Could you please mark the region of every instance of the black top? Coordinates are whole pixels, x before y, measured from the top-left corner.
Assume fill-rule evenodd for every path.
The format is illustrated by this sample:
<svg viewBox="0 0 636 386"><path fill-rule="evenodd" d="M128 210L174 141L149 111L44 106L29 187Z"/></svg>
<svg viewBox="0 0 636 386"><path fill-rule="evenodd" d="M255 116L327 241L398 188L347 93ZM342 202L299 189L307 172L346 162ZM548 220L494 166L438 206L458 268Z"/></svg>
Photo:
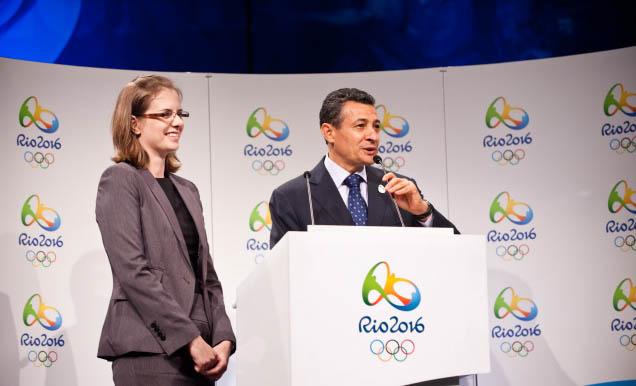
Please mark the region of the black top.
<svg viewBox="0 0 636 386"><path fill-rule="evenodd" d="M165 193L175 213L177 218L186 243L190 261L194 271L197 283L195 289L195 293L201 293L201 272L198 253L199 245L199 238L197 230L191 215L186 206L183 200L170 179L166 178L155 178Z"/></svg>

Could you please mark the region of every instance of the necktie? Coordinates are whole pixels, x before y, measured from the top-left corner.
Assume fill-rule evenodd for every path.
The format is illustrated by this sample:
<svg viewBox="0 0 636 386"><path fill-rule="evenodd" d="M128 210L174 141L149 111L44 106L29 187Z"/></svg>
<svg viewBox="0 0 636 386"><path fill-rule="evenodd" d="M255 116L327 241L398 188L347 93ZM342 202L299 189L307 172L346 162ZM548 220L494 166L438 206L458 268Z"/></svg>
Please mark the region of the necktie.
<svg viewBox="0 0 636 386"><path fill-rule="evenodd" d="M344 180L344 184L349 187L348 200L348 208L351 214L353 220L356 226L363 225L367 225L367 206L361 194L360 188L360 184L363 180L361 176L357 174L351 174Z"/></svg>

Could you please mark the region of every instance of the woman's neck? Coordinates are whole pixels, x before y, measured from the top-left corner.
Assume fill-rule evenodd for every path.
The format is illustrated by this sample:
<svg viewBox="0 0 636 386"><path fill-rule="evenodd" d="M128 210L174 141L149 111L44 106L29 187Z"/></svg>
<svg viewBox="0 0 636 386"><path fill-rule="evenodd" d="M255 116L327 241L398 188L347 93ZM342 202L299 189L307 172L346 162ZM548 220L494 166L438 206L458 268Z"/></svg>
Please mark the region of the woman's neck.
<svg viewBox="0 0 636 386"><path fill-rule="evenodd" d="M158 156L153 156L149 155L149 161L147 165L147 168L150 172L155 178L163 178L165 175L165 158Z"/></svg>

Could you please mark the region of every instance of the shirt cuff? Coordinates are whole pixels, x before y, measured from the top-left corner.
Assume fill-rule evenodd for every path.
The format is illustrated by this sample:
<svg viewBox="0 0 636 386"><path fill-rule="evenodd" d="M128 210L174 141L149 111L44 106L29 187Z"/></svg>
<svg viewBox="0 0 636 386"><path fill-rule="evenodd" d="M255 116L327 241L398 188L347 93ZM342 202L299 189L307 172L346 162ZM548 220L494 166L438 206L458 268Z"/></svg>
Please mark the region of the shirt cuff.
<svg viewBox="0 0 636 386"><path fill-rule="evenodd" d="M433 219L434 215L432 212L425 220L418 220L418 222L421 226L426 227L432 227L433 223Z"/></svg>

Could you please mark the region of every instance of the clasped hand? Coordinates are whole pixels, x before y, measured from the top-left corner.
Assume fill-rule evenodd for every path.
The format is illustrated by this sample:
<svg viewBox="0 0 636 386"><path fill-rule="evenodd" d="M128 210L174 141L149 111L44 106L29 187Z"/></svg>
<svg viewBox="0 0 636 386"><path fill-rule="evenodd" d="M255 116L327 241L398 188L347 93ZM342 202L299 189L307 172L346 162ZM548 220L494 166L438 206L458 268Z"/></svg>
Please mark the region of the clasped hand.
<svg viewBox="0 0 636 386"><path fill-rule="evenodd" d="M197 372L212 380L216 380L220 378L226 370L231 349L231 341L223 341L212 348L200 335L192 341L188 345L189 351L194 363L194 367Z"/></svg>

